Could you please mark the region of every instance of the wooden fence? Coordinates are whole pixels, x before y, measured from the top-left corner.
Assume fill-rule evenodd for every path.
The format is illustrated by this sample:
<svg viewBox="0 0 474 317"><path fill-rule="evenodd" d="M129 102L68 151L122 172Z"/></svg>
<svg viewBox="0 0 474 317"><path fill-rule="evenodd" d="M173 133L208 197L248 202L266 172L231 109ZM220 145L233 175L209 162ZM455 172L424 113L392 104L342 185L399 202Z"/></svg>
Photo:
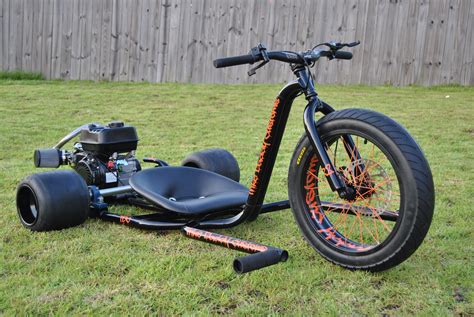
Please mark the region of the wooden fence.
<svg viewBox="0 0 474 317"><path fill-rule="evenodd" d="M301 50L311 48L314 44L328 40L352 41L361 40L362 44L353 49L354 57L351 61L320 61L313 72L320 83L393 84L397 85L418 84L426 85L452 83L472 85L474 81L473 60L474 1L467 0L186 0L0 0L0 68L4 70L17 70L40 72L47 78L164 82L205 82L214 83L281 82L290 79L292 75L287 65L275 62L267 66L251 79L246 74L248 67L242 66L216 70L211 63L214 58L247 53L256 43L263 42L271 49Z"/></svg>

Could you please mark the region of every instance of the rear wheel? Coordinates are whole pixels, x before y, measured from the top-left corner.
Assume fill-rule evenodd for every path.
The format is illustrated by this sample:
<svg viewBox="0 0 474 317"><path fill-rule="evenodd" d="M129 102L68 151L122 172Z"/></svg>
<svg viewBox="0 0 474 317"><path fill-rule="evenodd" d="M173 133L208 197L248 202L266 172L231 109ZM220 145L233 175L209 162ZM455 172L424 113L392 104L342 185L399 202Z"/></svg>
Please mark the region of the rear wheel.
<svg viewBox="0 0 474 317"><path fill-rule="evenodd" d="M381 114L366 110L356 109L350 109L332 113L317 122L317 126L322 140L335 167L335 171L327 171L320 164L306 135L302 137L294 152L289 171L289 194L291 206L296 220L306 240L324 257L330 261L347 268L377 271L388 269L407 259L421 244L428 230L432 218L434 206L434 189L431 172L420 148L406 130L393 120ZM324 174L332 172L339 174L349 188L353 188L354 196L343 199L331 190ZM348 140L349 135L358 151L351 150Z"/></svg>
<svg viewBox="0 0 474 317"><path fill-rule="evenodd" d="M235 157L228 151L224 149L218 148L213 148L192 153L185 158L182 163L183 166L198 168L207 170L221 175L231 179L239 183L240 177L240 169L237 161Z"/></svg>
<svg viewBox="0 0 474 317"><path fill-rule="evenodd" d="M85 182L77 173L70 171L52 171L43 173L33 174L21 181L17 189L16 201L18 214L21 222L25 227L33 231L41 231L58 230L82 224L86 220L89 210L89 193L88 188Z"/></svg>

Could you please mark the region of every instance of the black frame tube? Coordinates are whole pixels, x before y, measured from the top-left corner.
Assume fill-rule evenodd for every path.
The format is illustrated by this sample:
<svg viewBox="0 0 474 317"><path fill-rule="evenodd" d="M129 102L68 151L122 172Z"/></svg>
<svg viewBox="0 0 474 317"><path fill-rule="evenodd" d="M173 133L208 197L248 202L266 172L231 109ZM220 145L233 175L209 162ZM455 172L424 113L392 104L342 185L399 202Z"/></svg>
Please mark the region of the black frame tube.
<svg viewBox="0 0 474 317"><path fill-rule="evenodd" d="M280 201L263 204L260 210L260 214L267 213L283 210L291 208L290 207L290 205L289 200L282 200L284 201Z"/></svg>
<svg viewBox="0 0 474 317"><path fill-rule="evenodd" d="M180 221L174 220L167 220L161 221L149 219L143 216L128 216L106 212L102 212L99 214L99 218L108 221L133 227L137 228L155 230L173 230L180 229L191 221L185 220ZM156 214L149 215L144 215L150 217L148 218L153 218Z"/></svg>
<svg viewBox="0 0 474 317"><path fill-rule="evenodd" d="M293 101L303 91L298 81L295 80L286 85L280 92L274 103L270 119L267 127L260 154L249 191L249 194L245 208L243 213L248 214L248 220L254 220L258 215L263 203L276 159L289 115Z"/></svg>
<svg viewBox="0 0 474 317"><path fill-rule="evenodd" d="M376 211L376 214L374 214L374 210L369 207L349 205L338 203L334 203L323 201L321 201L321 206L323 210L330 210L330 212L343 213L347 213L353 215L357 215L359 214L363 216L374 217L379 217L383 220L392 221L397 221L398 217L398 213L391 211L386 210L382 210Z"/></svg>

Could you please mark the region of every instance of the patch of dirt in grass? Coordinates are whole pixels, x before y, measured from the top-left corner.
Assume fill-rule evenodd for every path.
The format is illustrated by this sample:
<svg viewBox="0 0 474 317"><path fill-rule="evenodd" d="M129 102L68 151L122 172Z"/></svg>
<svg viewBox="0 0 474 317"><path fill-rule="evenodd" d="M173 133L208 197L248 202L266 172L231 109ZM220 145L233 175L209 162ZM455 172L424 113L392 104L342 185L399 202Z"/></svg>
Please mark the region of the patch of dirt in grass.
<svg viewBox="0 0 474 317"><path fill-rule="evenodd" d="M113 290L108 290L101 292L99 292L93 295L86 297L84 301L87 303L92 304L102 303L106 302L110 302L116 294L117 294L122 290L118 289L111 289Z"/></svg>
<svg viewBox="0 0 474 317"><path fill-rule="evenodd" d="M231 285L226 282L222 281L218 281L217 284L217 286L221 289L226 289L230 287L230 286Z"/></svg>
<svg viewBox="0 0 474 317"><path fill-rule="evenodd" d="M386 317L389 316L396 315L396 311L400 308L400 306L396 304L391 304L387 305L381 309L382 315L382 316Z"/></svg>
<svg viewBox="0 0 474 317"><path fill-rule="evenodd" d="M213 312L219 315L227 315L232 313L237 307L237 305L235 304L229 304L231 305L220 306L222 307L217 307L213 309Z"/></svg>
<svg viewBox="0 0 474 317"><path fill-rule="evenodd" d="M462 132L465 132L471 135L472 136L474 136L474 128L467 128L462 130L464 131Z"/></svg>
<svg viewBox="0 0 474 317"><path fill-rule="evenodd" d="M33 259L36 257L31 256L33 255L27 254L20 254L19 253L18 258L24 261L28 261Z"/></svg>
<svg viewBox="0 0 474 317"><path fill-rule="evenodd" d="M252 297L265 297L266 299L267 295L266 294L258 290L250 290L247 294Z"/></svg>
<svg viewBox="0 0 474 317"><path fill-rule="evenodd" d="M271 307L272 313L285 313L286 311L286 309L278 305L272 305Z"/></svg>
<svg viewBox="0 0 474 317"><path fill-rule="evenodd" d="M453 292L453 297L455 301L459 303L460 302L464 302L466 299L464 295L464 291L460 288L455 288Z"/></svg>
<svg viewBox="0 0 474 317"><path fill-rule="evenodd" d="M39 296L38 295L37 301L40 303L50 303L60 301L66 298L68 296L67 295L66 291L62 290L60 291L43 294Z"/></svg>
<svg viewBox="0 0 474 317"><path fill-rule="evenodd" d="M380 280L375 280L377 281L372 281L371 284L374 289L378 290L384 285L384 281Z"/></svg>

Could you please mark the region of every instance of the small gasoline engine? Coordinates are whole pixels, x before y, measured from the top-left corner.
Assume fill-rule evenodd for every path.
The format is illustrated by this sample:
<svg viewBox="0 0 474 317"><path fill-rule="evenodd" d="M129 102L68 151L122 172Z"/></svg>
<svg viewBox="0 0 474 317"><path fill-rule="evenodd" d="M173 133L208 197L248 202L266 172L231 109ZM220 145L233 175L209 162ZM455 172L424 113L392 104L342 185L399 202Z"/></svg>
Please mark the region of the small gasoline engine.
<svg viewBox="0 0 474 317"><path fill-rule="evenodd" d="M56 168L62 165L70 165L78 174L82 176L88 185L94 185L101 189L127 185L130 178L133 174L141 170L140 162L135 158L135 151L137 147L138 140L136 129L132 126L128 126L121 122L112 122L104 126L94 123L82 126L73 131L64 138L54 147L50 149L39 149L34 151L34 163L36 167L52 168ZM74 143L74 150L70 152L60 148L70 140L80 134L79 142Z"/></svg>

